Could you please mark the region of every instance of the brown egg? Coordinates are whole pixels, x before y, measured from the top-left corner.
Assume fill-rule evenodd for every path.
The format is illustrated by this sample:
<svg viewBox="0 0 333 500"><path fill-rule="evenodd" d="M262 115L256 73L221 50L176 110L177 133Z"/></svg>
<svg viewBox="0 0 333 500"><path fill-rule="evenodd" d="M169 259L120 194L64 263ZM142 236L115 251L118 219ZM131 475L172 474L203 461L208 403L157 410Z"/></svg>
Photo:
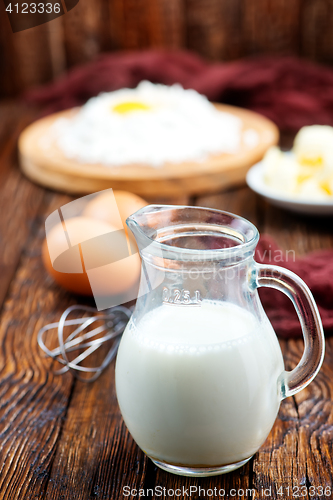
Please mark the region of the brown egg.
<svg viewBox="0 0 333 500"><path fill-rule="evenodd" d="M98 195L89 203L87 205L83 213L84 216L100 220L108 223L120 229L123 227L126 229L126 219L131 215L148 204L145 200L134 194L126 191L114 190L113 192L107 191ZM115 199L120 216L120 220L116 209L113 209L114 199Z"/></svg>
<svg viewBox="0 0 333 500"><path fill-rule="evenodd" d="M101 221L91 219L87 217L76 217L65 221L67 233L71 246L67 246L63 225L59 224L50 231L42 247L42 256L45 267L58 284L70 291L83 295L106 296L123 294L137 284L140 273L140 259L138 253L128 256L129 242L123 231L121 234L114 226ZM53 266L51 262L50 252L53 257ZM68 247L64 252L64 245Z"/></svg>

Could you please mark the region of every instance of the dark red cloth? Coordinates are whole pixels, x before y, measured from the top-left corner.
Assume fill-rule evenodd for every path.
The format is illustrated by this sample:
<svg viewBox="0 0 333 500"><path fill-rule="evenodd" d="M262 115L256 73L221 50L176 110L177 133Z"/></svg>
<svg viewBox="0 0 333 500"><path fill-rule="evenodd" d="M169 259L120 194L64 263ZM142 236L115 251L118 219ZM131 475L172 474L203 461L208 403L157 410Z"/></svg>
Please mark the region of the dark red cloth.
<svg viewBox="0 0 333 500"><path fill-rule="evenodd" d="M75 67L66 75L53 83L30 91L26 96L28 100L45 106L45 114L83 104L87 99L104 91L110 91L125 87L134 88L142 79L157 83L169 84L179 83L185 88L192 88L205 95L212 101L218 101L248 108L261 113L271 119L283 130L297 130L303 126L313 124L326 124L333 125L333 70L308 61L289 57L263 57L224 63L208 63L193 53L184 51L141 51L137 52L116 52L102 55L86 65Z"/></svg>
<svg viewBox="0 0 333 500"><path fill-rule="evenodd" d="M333 249L317 251L309 254L301 258L294 259L291 253L288 253L286 259L286 253L281 251L275 241L267 235L263 235L260 239L255 256L257 262L277 265L289 269L302 278L309 287L317 304L321 317L326 335L333 334ZM293 306L289 298L281 292L266 287L259 290L261 301L270 320L277 334L281 337L288 338L302 336L300 324Z"/></svg>

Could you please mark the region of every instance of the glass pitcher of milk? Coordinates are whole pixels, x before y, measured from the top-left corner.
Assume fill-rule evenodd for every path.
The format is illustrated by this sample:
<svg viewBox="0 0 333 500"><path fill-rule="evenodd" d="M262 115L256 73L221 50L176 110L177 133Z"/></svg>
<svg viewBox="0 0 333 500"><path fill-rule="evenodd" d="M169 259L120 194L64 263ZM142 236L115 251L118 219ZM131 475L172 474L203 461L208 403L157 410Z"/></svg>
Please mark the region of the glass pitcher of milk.
<svg viewBox="0 0 333 500"><path fill-rule="evenodd" d="M298 392L313 380L320 368L324 354L324 338L320 316L310 291L303 281L290 271L273 265L260 265L254 261L254 252L259 236L257 229L247 220L229 213L207 208L153 205L143 208L127 219L127 224L134 234L142 259L140 290L135 310L120 343L116 366L116 388L119 405L125 422L135 441L156 465L167 471L182 475L207 476L229 472L245 464L265 441L275 421L281 400ZM257 290L261 286L275 288L286 294L293 302L301 323L305 345L303 355L297 367L291 371L285 371L283 359L277 338L260 302Z"/></svg>

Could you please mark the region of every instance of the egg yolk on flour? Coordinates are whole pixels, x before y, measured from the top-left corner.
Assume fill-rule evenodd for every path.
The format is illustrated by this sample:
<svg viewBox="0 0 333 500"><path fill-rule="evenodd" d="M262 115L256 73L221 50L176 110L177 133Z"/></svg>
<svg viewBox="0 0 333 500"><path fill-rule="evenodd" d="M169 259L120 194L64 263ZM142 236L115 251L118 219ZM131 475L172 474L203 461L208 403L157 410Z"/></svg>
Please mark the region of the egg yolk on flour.
<svg viewBox="0 0 333 500"><path fill-rule="evenodd" d="M151 107L146 104L143 103L138 101L126 101L121 103L120 103L112 107L112 111L113 111L120 114L127 114L132 112L141 111L147 111L151 110Z"/></svg>

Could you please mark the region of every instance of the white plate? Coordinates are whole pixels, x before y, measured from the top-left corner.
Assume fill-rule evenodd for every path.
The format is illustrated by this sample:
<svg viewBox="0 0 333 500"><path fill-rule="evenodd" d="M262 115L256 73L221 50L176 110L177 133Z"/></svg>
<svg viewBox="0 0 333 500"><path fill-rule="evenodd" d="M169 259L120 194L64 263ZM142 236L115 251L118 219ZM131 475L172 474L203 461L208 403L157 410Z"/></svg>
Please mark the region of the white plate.
<svg viewBox="0 0 333 500"><path fill-rule="evenodd" d="M273 205L284 208L288 210L300 213L315 215L333 215L333 199L328 201L308 201L289 195L285 195L273 189L265 184L263 176L263 167L262 162L259 162L250 169L247 174L246 179L248 185L253 191L267 199Z"/></svg>

